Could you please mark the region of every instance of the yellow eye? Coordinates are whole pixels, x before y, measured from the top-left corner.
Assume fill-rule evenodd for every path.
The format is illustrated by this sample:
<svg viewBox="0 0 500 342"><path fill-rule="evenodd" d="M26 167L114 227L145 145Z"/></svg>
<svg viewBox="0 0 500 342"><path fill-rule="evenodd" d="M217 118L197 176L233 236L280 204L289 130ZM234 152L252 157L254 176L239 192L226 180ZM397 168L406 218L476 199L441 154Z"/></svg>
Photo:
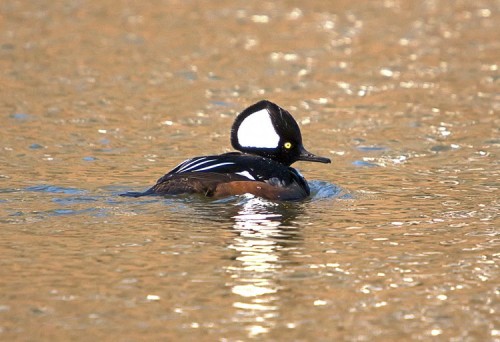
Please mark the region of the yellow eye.
<svg viewBox="0 0 500 342"><path fill-rule="evenodd" d="M284 146L286 149L290 149L292 146L292 145L290 142L286 142L284 145Z"/></svg>

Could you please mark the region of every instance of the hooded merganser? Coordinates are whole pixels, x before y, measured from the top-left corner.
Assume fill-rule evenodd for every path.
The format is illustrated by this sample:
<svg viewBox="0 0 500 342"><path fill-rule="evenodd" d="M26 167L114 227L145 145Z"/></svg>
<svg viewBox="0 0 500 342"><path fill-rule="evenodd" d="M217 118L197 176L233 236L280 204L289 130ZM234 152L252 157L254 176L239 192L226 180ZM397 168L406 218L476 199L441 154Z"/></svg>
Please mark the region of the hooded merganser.
<svg viewBox="0 0 500 342"><path fill-rule="evenodd" d="M234 148L242 152L232 152L216 155L197 157L184 161L158 180L156 184L145 192L128 192L121 196L137 197L149 195L169 195L198 193L210 197L223 197L248 193L270 200L300 200L310 196L310 189L304 177L290 165L298 160L325 163L331 163L330 159L317 156L309 152L303 147L301 133L298 125L290 113L272 102L263 100L246 109L237 116L231 130L231 143Z"/></svg>

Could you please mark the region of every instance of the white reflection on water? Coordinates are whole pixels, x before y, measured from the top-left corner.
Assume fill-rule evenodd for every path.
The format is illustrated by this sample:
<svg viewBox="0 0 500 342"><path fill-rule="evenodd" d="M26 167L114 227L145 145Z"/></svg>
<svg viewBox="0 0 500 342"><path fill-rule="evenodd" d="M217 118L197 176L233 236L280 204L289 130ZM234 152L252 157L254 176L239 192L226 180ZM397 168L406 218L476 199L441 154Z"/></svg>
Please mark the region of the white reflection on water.
<svg viewBox="0 0 500 342"><path fill-rule="evenodd" d="M237 214L233 217L235 221L233 227L237 234L229 248L237 251L236 263L227 269L233 281L230 285L232 289L232 293L240 297L232 304L237 310L234 316L233 321L244 323L249 337L268 333L276 324L279 308L279 291L281 287L277 281L279 272L282 267L280 260L280 252L284 248L281 239L289 237L285 235L283 224L285 215L290 212L282 209L279 204L270 202L250 196L242 205Z"/></svg>

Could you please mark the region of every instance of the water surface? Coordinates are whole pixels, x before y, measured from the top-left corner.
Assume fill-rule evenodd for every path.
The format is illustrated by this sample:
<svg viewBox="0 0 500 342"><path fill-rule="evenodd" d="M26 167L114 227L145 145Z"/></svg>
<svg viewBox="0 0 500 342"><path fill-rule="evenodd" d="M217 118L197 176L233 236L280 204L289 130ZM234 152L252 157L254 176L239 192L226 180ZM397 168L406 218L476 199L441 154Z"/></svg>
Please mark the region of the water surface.
<svg viewBox="0 0 500 342"><path fill-rule="evenodd" d="M350 1L264 2L220 1L209 3L164 0L137 4L125 1L9 1L0 3L0 112L2 120L0 142L0 340L156 340L385 341L418 340L491 341L500 340L498 212L500 124L498 94L498 1L354 2ZM188 157L230 151L229 132L235 114L264 97L288 109L300 124L307 150L333 159L333 164L295 163L310 182L313 197L300 203L274 203L247 195L213 201L196 197L122 199L120 192L145 190L160 176Z"/></svg>

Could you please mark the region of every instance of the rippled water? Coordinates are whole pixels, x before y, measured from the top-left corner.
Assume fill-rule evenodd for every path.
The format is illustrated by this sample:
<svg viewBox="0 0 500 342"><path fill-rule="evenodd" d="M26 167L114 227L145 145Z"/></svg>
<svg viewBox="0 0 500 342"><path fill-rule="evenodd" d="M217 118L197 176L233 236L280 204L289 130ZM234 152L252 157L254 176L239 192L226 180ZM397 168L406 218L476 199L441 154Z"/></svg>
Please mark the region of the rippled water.
<svg viewBox="0 0 500 342"><path fill-rule="evenodd" d="M0 3L0 111L2 119L0 142L0 340L218 340L333 341L413 340L500 341L499 219L499 135L498 1L366 1L252 2L230 1L202 2L160 1L156 2L72 1L5 1ZM236 113L264 97L291 111L301 126L307 150L333 159L333 164L295 163L311 184L312 198L300 203L274 203L250 196L213 200L187 196L130 199L117 196L121 192L142 190L187 157L230 151L229 130Z"/></svg>

